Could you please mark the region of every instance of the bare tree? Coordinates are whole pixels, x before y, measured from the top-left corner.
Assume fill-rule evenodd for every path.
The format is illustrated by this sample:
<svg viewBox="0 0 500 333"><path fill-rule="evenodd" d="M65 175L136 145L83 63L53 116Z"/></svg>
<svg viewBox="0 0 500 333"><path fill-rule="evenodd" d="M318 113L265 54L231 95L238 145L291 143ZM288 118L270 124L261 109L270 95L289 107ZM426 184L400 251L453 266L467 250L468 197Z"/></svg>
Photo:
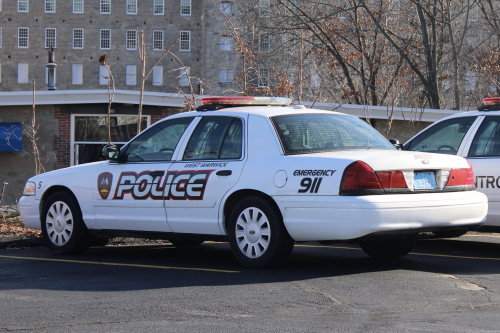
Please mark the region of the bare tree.
<svg viewBox="0 0 500 333"><path fill-rule="evenodd" d="M107 69L108 73L108 77L103 76L103 78L107 79L108 96L109 102L108 100L107 121L107 128L108 144L112 143L111 142L111 108L115 95L115 81L112 73L110 68L107 63L107 56L108 55L104 54L100 56L99 60L99 64ZM112 91L110 90L111 86L112 84Z"/></svg>

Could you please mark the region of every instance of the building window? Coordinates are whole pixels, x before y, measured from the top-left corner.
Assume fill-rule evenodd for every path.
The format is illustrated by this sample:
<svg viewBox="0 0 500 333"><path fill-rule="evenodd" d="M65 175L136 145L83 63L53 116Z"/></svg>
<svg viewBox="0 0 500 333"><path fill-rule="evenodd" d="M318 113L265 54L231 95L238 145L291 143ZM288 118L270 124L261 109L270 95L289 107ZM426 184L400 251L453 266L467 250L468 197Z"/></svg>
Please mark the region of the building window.
<svg viewBox="0 0 500 333"><path fill-rule="evenodd" d="M154 6L153 11L154 15L164 15L164 0L154 0Z"/></svg>
<svg viewBox="0 0 500 333"><path fill-rule="evenodd" d="M227 51L232 51L233 49L233 37L229 36L221 36L220 39L220 50Z"/></svg>
<svg viewBox="0 0 500 333"><path fill-rule="evenodd" d="M221 68L223 69L219 69L219 82L232 82L233 76L233 70L231 69L225 68Z"/></svg>
<svg viewBox="0 0 500 333"><path fill-rule="evenodd" d="M180 31L180 41L179 48L180 46L180 51L190 51L190 31Z"/></svg>
<svg viewBox="0 0 500 333"><path fill-rule="evenodd" d="M187 15L187 16L191 15L191 0L181 0L181 5L180 14L183 15Z"/></svg>
<svg viewBox="0 0 500 333"><path fill-rule="evenodd" d="M315 69L311 69L311 73L310 82L312 88L319 88L321 85L321 78L317 70Z"/></svg>
<svg viewBox="0 0 500 333"><path fill-rule="evenodd" d="M77 85L82 85L83 83L83 65L81 64L72 64L72 84Z"/></svg>
<svg viewBox="0 0 500 333"><path fill-rule="evenodd" d="M259 50L262 52L269 52L270 50L270 38L268 34L261 34L260 37L260 41Z"/></svg>
<svg viewBox="0 0 500 333"><path fill-rule="evenodd" d="M0 11L2 11L2 0L0 0ZM1 76L0 78L0 84L1 82ZM1 70L0 72L1 74Z"/></svg>
<svg viewBox="0 0 500 333"><path fill-rule="evenodd" d="M0 27L0 47L2 47L2 27Z"/></svg>
<svg viewBox="0 0 500 333"><path fill-rule="evenodd" d="M479 16L479 8L477 4L475 5L473 5L469 10L469 14L468 21L473 22L477 21Z"/></svg>
<svg viewBox="0 0 500 333"><path fill-rule="evenodd" d="M29 28L23 28L25 27L21 28L18 28L18 48L28 48L29 46Z"/></svg>
<svg viewBox="0 0 500 333"><path fill-rule="evenodd" d="M476 87L476 73L474 72L467 72L465 79L465 90L468 91L474 91Z"/></svg>
<svg viewBox="0 0 500 333"><path fill-rule="evenodd" d="M18 12L28 12L29 7L28 4L28 0L18 0Z"/></svg>
<svg viewBox="0 0 500 333"><path fill-rule="evenodd" d="M163 31L159 30L153 30L153 50L163 50Z"/></svg>
<svg viewBox="0 0 500 333"><path fill-rule="evenodd" d="M190 72L190 67L184 67L180 69L179 84L181 86L188 86L190 85L189 80L190 82L190 76L189 78Z"/></svg>
<svg viewBox="0 0 500 333"><path fill-rule="evenodd" d="M45 48L56 48L56 29L54 28L46 28L45 31Z"/></svg>
<svg viewBox="0 0 500 333"><path fill-rule="evenodd" d="M129 50L135 50L137 47L137 39L136 30L126 30L126 49Z"/></svg>
<svg viewBox="0 0 500 333"><path fill-rule="evenodd" d="M137 0L127 0L126 5L126 13L129 14L137 14Z"/></svg>
<svg viewBox="0 0 500 333"><path fill-rule="evenodd" d="M270 15L270 0L259 0L259 16L262 17L269 17Z"/></svg>
<svg viewBox="0 0 500 333"><path fill-rule="evenodd" d="M136 85L136 65L126 65L126 85Z"/></svg>
<svg viewBox="0 0 500 333"><path fill-rule="evenodd" d="M220 4L220 10L225 14L233 14L233 2L226 1L222 1Z"/></svg>
<svg viewBox="0 0 500 333"><path fill-rule="evenodd" d="M110 29L101 29L100 32L100 49L110 49L110 42L111 38L110 33Z"/></svg>
<svg viewBox="0 0 500 333"><path fill-rule="evenodd" d="M293 48L295 44L295 40L292 38L291 38L289 34L284 34L283 38L284 48L284 52L287 53L291 53L293 52Z"/></svg>
<svg viewBox="0 0 500 333"><path fill-rule="evenodd" d="M0 83L2 83L2 64L0 64Z"/></svg>
<svg viewBox="0 0 500 333"><path fill-rule="evenodd" d="M153 78L152 85L155 86L159 86L163 85L163 66L157 66L153 67Z"/></svg>
<svg viewBox="0 0 500 333"><path fill-rule="evenodd" d="M104 66L99 65L99 84L102 85L108 85L109 75L108 69ZM110 68L109 64L108 67L109 68Z"/></svg>
<svg viewBox="0 0 500 333"><path fill-rule="evenodd" d="M73 49L83 49L83 29L78 28L74 28L76 29L73 29Z"/></svg>
<svg viewBox="0 0 500 333"><path fill-rule="evenodd" d="M258 86L261 87L269 87L269 70L266 68L259 68L258 77Z"/></svg>
<svg viewBox="0 0 500 333"><path fill-rule="evenodd" d="M100 13L103 14L110 14L111 12L111 0L100 0Z"/></svg>
<svg viewBox="0 0 500 333"><path fill-rule="evenodd" d="M84 13L84 0L73 0L73 13Z"/></svg>
<svg viewBox="0 0 500 333"><path fill-rule="evenodd" d="M45 0L45 12L48 13L55 13L55 7L56 5L55 0Z"/></svg>
<svg viewBox="0 0 500 333"><path fill-rule="evenodd" d="M18 66L18 83L28 83L28 63L19 63Z"/></svg>

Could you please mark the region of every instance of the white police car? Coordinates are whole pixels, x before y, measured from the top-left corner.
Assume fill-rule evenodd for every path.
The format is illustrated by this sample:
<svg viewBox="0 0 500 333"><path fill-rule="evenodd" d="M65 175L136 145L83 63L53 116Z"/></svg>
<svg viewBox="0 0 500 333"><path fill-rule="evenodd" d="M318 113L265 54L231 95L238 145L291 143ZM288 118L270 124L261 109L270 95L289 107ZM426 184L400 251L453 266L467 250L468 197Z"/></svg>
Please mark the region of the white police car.
<svg viewBox="0 0 500 333"><path fill-rule="evenodd" d="M475 173L474 182L477 190L487 195L489 203L489 208L486 222L480 230L487 231L500 232L500 98L486 98L478 111L458 113L447 117L431 125L416 135L404 144L403 150L456 155L465 157L471 164ZM464 234L466 230L448 231L434 232L438 237L456 237Z"/></svg>
<svg viewBox="0 0 500 333"><path fill-rule="evenodd" d="M394 258L406 255L412 249L418 232L479 227L487 213L487 200L484 194L475 191L473 171L466 160L456 156L398 151L370 125L355 117L334 112L308 109L301 106L289 106L290 99L257 97L222 97L201 99L204 104L198 111L175 115L158 122L134 138L120 150L113 146L103 149L108 161L76 166L47 173L31 178L18 205L26 227L42 229L46 244L56 253L78 253L87 249L95 236L103 237L124 236L168 239L175 245L195 245L207 240L228 240L236 258L247 267L266 267L278 264L290 254L295 241L349 241L359 243L365 252L373 257Z"/></svg>

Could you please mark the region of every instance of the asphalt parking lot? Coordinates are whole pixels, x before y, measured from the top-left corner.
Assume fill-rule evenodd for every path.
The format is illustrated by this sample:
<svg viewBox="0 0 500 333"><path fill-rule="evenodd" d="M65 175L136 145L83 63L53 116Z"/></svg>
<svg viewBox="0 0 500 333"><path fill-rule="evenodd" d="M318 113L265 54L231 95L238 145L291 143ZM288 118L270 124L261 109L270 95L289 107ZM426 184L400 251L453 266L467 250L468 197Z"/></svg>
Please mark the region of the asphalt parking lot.
<svg viewBox="0 0 500 333"><path fill-rule="evenodd" d="M257 330L267 332L362 332L465 332L500 331L500 236L486 235L469 235L460 238L420 240L412 253L400 260L388 261L372 260L354 244L321 245L317 243L297 244L289 260L281 268L265 270L250 270L241 267L233 257L227 243L206 243L196 248L176 248L170 245L112 246L93 248L80 256L56 256L44 248L0 250L0 331L73 332L212 332L249 332Z"/></svg>

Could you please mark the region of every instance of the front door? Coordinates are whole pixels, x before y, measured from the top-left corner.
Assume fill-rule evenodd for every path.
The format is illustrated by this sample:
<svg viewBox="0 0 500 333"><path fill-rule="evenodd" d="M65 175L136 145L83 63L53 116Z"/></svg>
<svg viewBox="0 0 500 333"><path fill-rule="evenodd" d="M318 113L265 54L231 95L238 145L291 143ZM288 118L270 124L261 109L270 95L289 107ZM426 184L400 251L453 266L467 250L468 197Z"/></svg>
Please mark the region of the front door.
<svg viewBox="0 0 500 333"><path fill-rule="evenodd" d="M174 232L204 234L221 234L219 223L219 210L222 198L238 181L245 161L243 148L244 128L244 119L235 117L219 116L207 116L202 118L184 148L177 161L172 164L168 170L165 193L165 208L168 222Z"/></svg>
<svg viewBox="0 0 500 333"><path fill-rule="evenodd" d="M103 163L95 176L93 187L93 204L96 221L102 229L172 232L167 222L163 202L163 196L167 171L172 164L172 159L177 146L186 130L194 117L184 117L161 122L149 128L123 148L121 153L123 160L118 163Z"/></svg>

